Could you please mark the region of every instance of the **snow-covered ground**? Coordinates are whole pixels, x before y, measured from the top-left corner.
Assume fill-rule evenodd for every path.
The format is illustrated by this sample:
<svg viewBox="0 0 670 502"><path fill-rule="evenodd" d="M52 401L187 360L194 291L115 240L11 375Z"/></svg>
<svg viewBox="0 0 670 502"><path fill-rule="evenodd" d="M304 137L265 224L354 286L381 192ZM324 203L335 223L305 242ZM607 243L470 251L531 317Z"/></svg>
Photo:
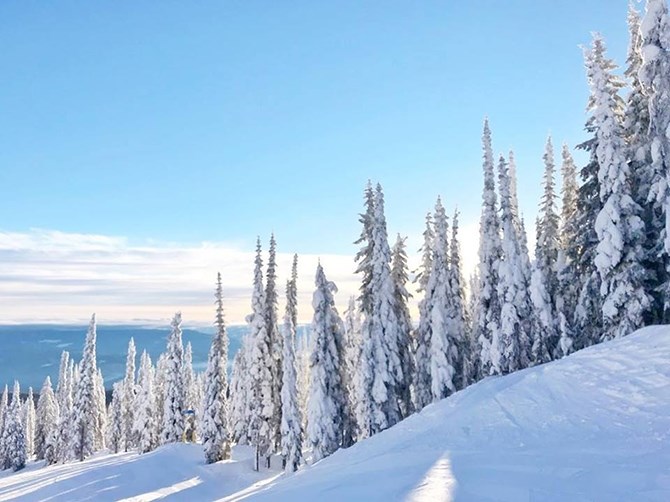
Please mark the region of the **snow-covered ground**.
<svg viewBox="0 0 670 502"><path fill-rule="evenodd" d="M84 462L46 468L32 466L19 473L0 476L0 500L114 500L137 497L131 500L241 500L282 501L317 500L321 502L347 500L383 501L402 500L551 501L670 500L670 327L651 327L620 340L589 348L562 360L503 377L487 379L436 404L379 435L355 445L293 475L281 475L278 470L253 473L247 448L237 448L234 460L209 466L204 465L201 448L196 445L172 445L146 455L126 454L99 456Z"/></svg>

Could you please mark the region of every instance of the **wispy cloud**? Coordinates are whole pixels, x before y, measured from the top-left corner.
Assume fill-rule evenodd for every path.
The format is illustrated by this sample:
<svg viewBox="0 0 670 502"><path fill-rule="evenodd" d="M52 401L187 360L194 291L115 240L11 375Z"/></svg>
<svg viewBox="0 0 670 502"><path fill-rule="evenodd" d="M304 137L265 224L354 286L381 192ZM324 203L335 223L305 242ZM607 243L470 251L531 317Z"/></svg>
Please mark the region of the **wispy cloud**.
<svg viewBox="0 0 670 502"><path fill-rule="evenodd" d="M207 242L191 245L152 241L133 243L124 237L71 233L37 229L26 232L0 232L0 301L5 307L0 312L0 322L84 322L93 311L97 312L101 322L166 322L175 310L181 310L186 321L192 324L209 323L213 316L213 292L216 272L220 271L223 277L227 318L230 323L241 323L249 311L254 250L230 244ZM319 259L327 275L338 287L337 302L343 308L349 296L358 292L358 279L353 273L355 266L353 256L328 254L299 256L299 292L300 320L305 323L311 316L311 300L314 272ZM464 225L461 232L464 263L467 275L474 268L477 244L476 225ZM282 253L280 240L278 258L279 286L282 294L293 254ZM420 244L418 235L409 237L409 249L412 253ZM416 266L418 256L410 256L410 266Z"/></svg>

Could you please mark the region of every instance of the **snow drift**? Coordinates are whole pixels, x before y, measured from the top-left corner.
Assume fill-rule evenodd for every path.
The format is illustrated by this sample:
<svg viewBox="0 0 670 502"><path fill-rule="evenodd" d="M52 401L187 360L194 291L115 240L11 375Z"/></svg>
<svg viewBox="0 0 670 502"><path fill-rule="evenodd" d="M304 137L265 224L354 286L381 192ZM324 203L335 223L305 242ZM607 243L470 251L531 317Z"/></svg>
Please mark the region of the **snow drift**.
<svg viewBox="0 0 670 502"><path fill-rule="evenodd" d="M595 346L555 362L502 377L491 377L425 409L388 430L291 475L280 475L276 470L253 473L246 449L235 449L236 460L205 466L201 447L194 445L171 445L145 455L127 454L98 456L87 461L42 469L35 466L0 478L0 500L115 500L136 497L132 500L234 500L285 501L310 500L329 501L352 500L379 501L402 500L552 501L669 500L670 492L670 327L649 327L622 339Z"/></svg>

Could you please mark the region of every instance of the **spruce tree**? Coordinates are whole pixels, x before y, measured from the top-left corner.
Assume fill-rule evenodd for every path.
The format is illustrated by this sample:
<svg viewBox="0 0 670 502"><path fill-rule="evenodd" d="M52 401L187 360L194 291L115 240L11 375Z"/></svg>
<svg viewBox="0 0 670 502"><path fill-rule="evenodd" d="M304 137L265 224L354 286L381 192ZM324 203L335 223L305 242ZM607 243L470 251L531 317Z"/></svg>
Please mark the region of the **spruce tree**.
<svg viewBox="0 0 670 502"><path fill-rule="evenodd" d="M431 391L433 401L439 400L456 391L456 382L458 351L458 341L453 330L452 316L454 295L451 286L449 274L449 241L447 216L438 196L434 214L434 227L435 233L433 262L430 276L427 287L433 292L430 314L430 353Z"/></svg>
<svg viewBox="0 0 670 502"><path fill-rule="evenodd" d="M137 392L135 396L134 405L135 413L134 413L133 436L137 441L137 447L140 453L144 453L154 450L158 445L158 435L155 408L154 379L154 372L151 359L147 352L143 350L140 361L137 384Z"/></svg>
<svg viewBox="0 0 670 502"><path fill-rule="evenodd" d="M648 168L645 183L648 187L648 226L650 233L649 237L648 256L659 265L656 269L656 297L665 301L655 321L667 322L670 317L670 247L670 191L668 187L670 178L670 24L667 0L648 0L645 14L640 26L642 63L639 68L638 75L642 90L648 98L648 135L642 141L648 145L650 164ZM663 242L663 246L653 244Z"/></svg>
<svg viewBox="0 0 670 502"><path fill-rule="evenodd" d="M422 259L420 268L415 273L415 282L418 292L424 295L419 302L419 322L414 334L414 348L415 370L413 380L413 393L414 409L420 410L432 401L430 365L430 316L433 292L429 285L429 279L433 264L434 242L435 238L431 213L428 213L425 220L425 229L423 233L423 243L420 251Z"/></svg>
<svg viewBox="0 0 670 502"><path fill-rule="evenodd" d="M37 460L46 459L50 436L56 431L58 417L58 405L52 387L50 377L47 376L40 391L36 413L35 446L35 455Z"/></svg>
<svg viewBox="0 0 670 502"><path fill-rule="evenodd" d="M93 314L88 329L82 358L79 370L79 378L75 386L75 394L73 408L73 416L72 453L73 457L81 461L94 453L99 424L97 420L96 391L97 368L96 357L96 323L95 314Z"/></svg>
<svg viewBox="0 0 670 502"><path fill-rule="evenodd" d="M333 293L337 291L334 283L327 281L322 267L319 263L316 274L316 287L312 302L314 313L311 327L314 339L313 351L310 360L310 388L307 423L307 438L312 447L313 458L315 462L331 454L341 446L346 409L346 403L342 381L341 367L344 354L344 327L334 304Z"/></svg>
<svg viewBox="0 0 670 502"><path fill-rule="evenodd" d="M281 439L281 450L284 469L295 472L303 461L302 448L302 418L300 412L298 400L297 378L295 362L295 343L297 328L297 255L294 254L291 277L286 284L286 306L283 329L284 340L283 345L281 402L282 406Z"/></svg>
<svg viewBox="0 0 670 502"><path fill-rule="evenodd" d="M642 326L645 314L650 307L650 299L644 291L645 271L642 265L644 254L642 245L645 235L644 224L640 216L643 211L633 198L633 187L632 178L626 155L626 149L621 122L623 103L617 92L624 85L612 74L615 64L606 58L603 39L595 35L592 49L584 51L592 98L590 103L598 146L596 153L599 165L600 197L603 206L596 220L596 230L599 240L595 264L601 276L601 294L603 298L603 331L602 339L606 340L626 335Z"/></svg>
<svg viewBox="0 0 670 502"><path fill-rule="evenodd" d="M185 347L182 366L182 381L184 397L184 409L191 410L195 410L197 407L197 385L196 376L193 370L193 361L192 346L190 342L188 342Z"/></svg>
<svg viewBox="0 0 670 502"><path fill-rule="evenodd" d="M252 314L247 318L250 325L249 334L249 344L247 354L247 370L249 379L247 396L249 408L248 425L249 429L248 433L251 443L256 449L254 468L258 471L261 457L265 459L266 466L270 468L270 457L273 451L275 437L272 422L275 416L273 396L272 370L274 366L274 360L272 356L272 340L267 331L265 301L263 283L260 238L257 242L252 299Z"/></svg>
<svg viewBox="0 0 670 502"><path fill-rule="evenodd" d="M248 420L249 416L248 412L250 404L249 397L249 377L247 368L246 355L248 351L249 337L245 336L242 340L242 344L234 358L231 379L231 388L230 393L231 405L230 407L231 437L233 441L239 444L249 444L249 425Z"/></svg>
<svg viewBox="0 0 670 502"><path fill-rule="evenodd" d="M176 312L171 323L172 330L168 340L165 364L165 382L163 410L162 439L163 444L181 441L184 430L184 419L182 413L184 409L183 364L183 352L181 323L182 321L181 312Z"/></svg>
<svg viewBox="0 0 670 502"><path fill-rule="evenodd" d="M162 444L164 418L164 412L166 381L167 355L163 352L159 357L155 366L153 383L154 389L155 403L154 407L157 436L157 443Z"/></svg>
<svg viewBox="0 0 670 502"><path fill-rule="evenodd" d="M501 255L500 225L498 215L494 175L494 165L489 124L487 119L484 124L483 141L483 163L484 185L482 198L483 202L480 223L478 282L476 290L477 303L473 313L473 328L478 343L481 348L481 357L480 376L488 376L493 371L491 355L492 345L496 345L499 336L500 316L500 302L498 296L498 272Z"/></svg>
<svg viewBox="0 0 670 502"><path fill-rule="evenodd" d="M224 315L222 282L220 273L218 273L215 295L215 303L216 307L215 320L216 331L209 351L207 368L204 379L205 384L204 409L202 431L202 440L205 452L205 457L207 464L231 458L230 435L230 425L228 403L227 363L228 357L228 338Z"/></svg>
<svg viewBox="0 0 670 502"><path fill-rule="evenodd" d="M396 241L392 249L391 268L391 276L393 281L394 293L395 314L399 324L399 331L398 346L403 376L398 387L398 394L400 401L402 415L407 416L414 411L411 393L411 387L414 371L414 363L411 344L411 336L412 324L408 304L412 296L407 289L408 275L407 256L405 244L405 239L398 234Z"/></svg>
<svg viewBox="0 0 670 502"><path fill-rule="evenodd" d="M35 453L36 414L36 411L32 387L29 387L27 398L23 405L23 415L25 435L26 445L26 455L28 459L32 458Z"/></svg>
<svg viewBox="0 0 670 502"><path fill-rule="evenodd" d="M133 338L131 336L128 346L126 364L126 370L125 377L123 381L123 395L122 399L123 415L123 429L124 451L129 451L136 446L135 434L133 428L134 424L135 402L136 391L137 393L135 378L135 368L136 350Z"/></svg>
<svg viewBox="0 0 670 502"><path fill-rule="evenodd" d="M20 387L18 381L15 381L11 401L5 421L5 425L3 435L3 443L5 448L4 455L4 469L11 468L14 472L24 468L27 458L25 430L22 415L22 409L20 397Z"/></svg>
<svg viewBox="0 0 670 502"><path fill-rule="evenodd" d="M272 399L274 412L270 424L273 444L272 448L275 452L280 447L281 439L281 415L282 409L281 400L282 372L283 338L278 325L278 297L276 283L276 241L273 233L270 239L265 289L264 304L265 310L264 315L266 323L266 331L271 344L272 374Z"/></svg>
<svg viewBox="0 0 670 502"><path fill-rule="evenodd" d="M455 209L452 221L452 230L449 248L450 255L449 260L449 273L450 287L452 294L452 309L451 320L453 336L457 343L459 353L456 362L455 386L458 391L470 383L472 376L472 366L469 361L473 348L472 340L469 335L468 328L469 323L465 295L465 285L461 267L461 254L458 234L459 230L459 212Z"/></svg>
<svg viewBox="0 0 670 502"><path fill-rule="evenodd" d="M124 381L113 383L112 400L110 406L110 415L109 420L110 424L108 434L108 443L110 451L114 453L119 453L125 447L123 413L123 399L124 391L123 382Z"/></svg>
<svg viewBox="0 0 670 502"><path fill-rule="evenodd" d="M344 432L349 436L344 438L344 445L354 444L358 439L359 433L358 424L359 420L357 415L359 408L357 389L361 386L359 380L360 376L359 367L361 348L361 326L360 311L357 304L356 297L352 295L349 299L348 306L344 314L345 357L344 364L344 371L347 376L345 384L345 397L347 400L348 409L352 415L347 431ZM301 359L297 357L298 370L300 370ZM298 390L299 410L300 408L300 390ZM298 372L298 381L300 381L300 372ZM307 352L303 347L303 350L298 352Z"/></svg>

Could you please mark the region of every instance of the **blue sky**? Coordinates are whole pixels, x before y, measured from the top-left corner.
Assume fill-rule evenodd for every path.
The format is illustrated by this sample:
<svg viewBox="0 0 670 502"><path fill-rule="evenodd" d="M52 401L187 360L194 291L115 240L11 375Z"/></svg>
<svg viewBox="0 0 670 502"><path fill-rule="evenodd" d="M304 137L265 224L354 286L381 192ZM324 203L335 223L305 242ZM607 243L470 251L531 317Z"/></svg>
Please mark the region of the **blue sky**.
<svg viewBox="0 0 670 502"><path fill-rule="evenodd" d="M388 2L233 1L53 2L6 0L0 3L0 182L2 186L0 229L13 235L37 228L72 233L120 237L127 243L165 242L197 246L204 241L228 243L249 251L256 236L275 231L283 252L351 254L359 231L357 218L366 179L380 181L385 188L390 232L419 235L424 215L440 193L448 207L460 206L465 224L477 222L480 196L480 138L483 116L490 116L496 153L514 148L517 156L522 209L531 222L538 202L544 142L550 131L558 148L564 140L573 145L582 140L587 90L579 45L589 43L591 31L601 31L618 63L623 64L627 39L625 0Z"/></svg>

